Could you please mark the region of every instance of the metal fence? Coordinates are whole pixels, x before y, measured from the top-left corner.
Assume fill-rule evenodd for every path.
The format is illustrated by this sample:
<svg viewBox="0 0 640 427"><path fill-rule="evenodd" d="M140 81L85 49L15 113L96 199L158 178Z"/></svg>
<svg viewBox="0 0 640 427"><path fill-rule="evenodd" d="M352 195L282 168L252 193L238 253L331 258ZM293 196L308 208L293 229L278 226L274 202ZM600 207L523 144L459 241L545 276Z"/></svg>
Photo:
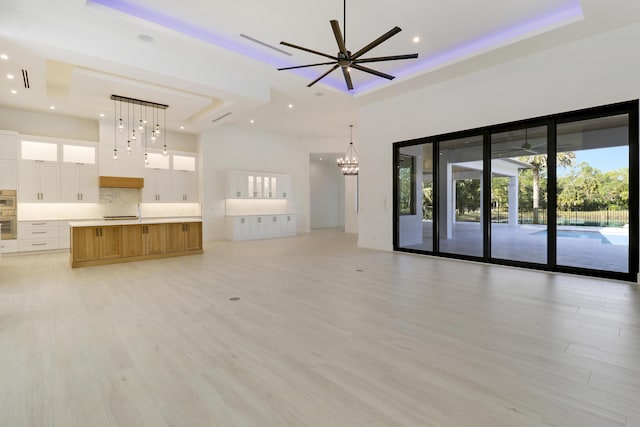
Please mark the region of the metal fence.
<svg viewBox="0 0 640 427"><path fill-rule="evenodd" d="M582 211L578 210L566 211L557 211L556 216L556 225L562 225L587 226L606 227L620 227L629 223L629 210L613 209L605 209L607 210L589 211ZM537 214L532 210L519 210L518 220L520 224L547 224L547 209L538 209Z"/></svg>

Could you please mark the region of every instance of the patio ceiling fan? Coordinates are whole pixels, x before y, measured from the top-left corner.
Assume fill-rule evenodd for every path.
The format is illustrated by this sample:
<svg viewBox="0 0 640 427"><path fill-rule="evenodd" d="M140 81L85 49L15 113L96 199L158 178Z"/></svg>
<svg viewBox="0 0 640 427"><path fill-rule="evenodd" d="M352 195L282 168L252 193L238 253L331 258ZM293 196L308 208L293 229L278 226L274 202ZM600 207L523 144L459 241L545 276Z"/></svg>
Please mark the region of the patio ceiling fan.
<svg viewBox="0 0 640 427"><path fill-rule="evenodd" d="M396 77L367 67L360 64L378 62L418 58L418 53L367 58L362 58L363 55L401 31L401 28L396 26L384 34L354 53L348 50L346 46L346 0L344 0L344 14L343 18L344 34L344 38L337 20L330 20L330 24L339 50L335 56L283 41L279 44L311 53L331 59L331 61L297 66L278 68L278 71L326 65L334 65L328 70L306 86L309 88L338 68L341 68L347 88L350 90L354 89L350 73L352 68L361 71L383 78L391 80Z"/></svg>
<svg viewBox="0 0 640 427"><path fill-rule="evenodd" d="M516 149L525 151L531 154L536 155L541 154L536 151L533 151L537 148L544 146L546 146L546 142L541 144L538 144L533 146L529 143L528 138L528 130L529 129L525 128L525 139L523 144L519 147L511 147L512 149Z"/></svg>

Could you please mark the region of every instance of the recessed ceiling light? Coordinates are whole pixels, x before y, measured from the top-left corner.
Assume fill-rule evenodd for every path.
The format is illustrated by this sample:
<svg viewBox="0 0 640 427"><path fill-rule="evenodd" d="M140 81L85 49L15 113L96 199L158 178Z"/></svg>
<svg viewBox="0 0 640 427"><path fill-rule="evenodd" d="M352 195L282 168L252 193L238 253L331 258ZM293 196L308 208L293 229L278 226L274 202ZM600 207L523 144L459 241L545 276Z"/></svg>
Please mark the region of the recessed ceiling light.
<svg viewBox="0 0 640 427"><path fill-rule="evenodd" d="M321 92L317 92L316 91L315 96L319 96L318 97L325 95Z"/></svg>
<svg viewBox="0 0 640 427"><path fill-rule="evenodd" d="M289 109L293 108L293 104L289 103L291 104L288 104L288 108L291 108Z"/></svg>
<svg viewBox="0 0 640 427"><path fill-rule="evenodd" d="M183 130L184 130L184 126L180 126L180 129Z"/></svg>
<svg viewBox="0 0 640 427"><path fill-rule="evenodd" d="M10 74L8 74L5 76L9 79L14 79L14 75L9 73Z"/></svg>
<svg viewBox="0 0 640 427"><path fill-rule="evenodd" d="M319 157L319 160L321 161L324 159L321 157Z"/></svg>
<svg viewBox="0 0 640 427"><path fill-rule="evenodd" d="M0 59L4 60L8 60L8 55L4 54L0 54Z"/></svg>
<svg viewBox="0 0 640 427"><path fill-rule="evenodd" d="M56 107L54 105L50 105L50 107L48 107L52 110L55 110Z"/></svg>
<svg viewBox="0 0 640 427"><path fill-rule="evenodd" d="M254 119L251 119L250 122L252 124L256 123L255 122Z"/></svg>
<svg viewBox="0 0 640 427"><path fill-rule="evenodd" d="M17 90L13 89L11 91L12 94L17 94Z"/></svg>
<svg viewBox="0 0 640 427"><path fill-rule="evenodd" d="M150 36L146 34L140 34L138 37L139 40L146 42L152 42L154 41L153 37Z"/></svg>
<svg viewBox="0 0 640 427"><path fill-rule="evenodd" d="M411 40L415 43L419 43L420 41L420 37L416 36Z"/></svg>
<svg viewBox="0 0 640 427"><path fill-rule="evenodd" d="M100 113L99 115L100 117L104 117L105 116L104 113Z"/></svg>

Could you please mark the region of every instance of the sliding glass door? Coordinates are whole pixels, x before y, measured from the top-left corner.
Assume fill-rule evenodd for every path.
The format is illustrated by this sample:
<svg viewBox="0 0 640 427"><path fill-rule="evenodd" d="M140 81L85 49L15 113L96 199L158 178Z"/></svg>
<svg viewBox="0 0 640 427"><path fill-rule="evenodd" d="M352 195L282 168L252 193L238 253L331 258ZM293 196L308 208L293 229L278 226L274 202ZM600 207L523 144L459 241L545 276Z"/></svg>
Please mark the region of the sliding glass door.
<svg viewBox="0 0 640 427"><path fill-rule="evenodd" d="M408 147L404 147L399 150L396 161L396 188L399 195L397 202L398 236L398 246L407 250L433 251L433 143L424 143Z"/></svg>
<svg viewBox="0 0 640 427"><path fill-rule="evenodd" d="M548 154L547 126L536 126L502 132L492 133L491 139L491 258L542 264L547 264L547 185L548 179L546 171Z"/></svg>
<svg viewBox="0 0 640 427"><path fill-rule="evenodd" d="M638 265L638 180L638 100L498 125L394 144L395 199L394 249L516 266L637 281Z"/></svg>
<svg viewBox="0 0 640 427"><path fill-rule="evenodd" d="M585 120L572 121L557 125L557 151L556 155L557 193L557 265L620 272L629 272L629 188L629 114L624 114Z"/></svg>
<svg viewBox="0 0 640 427"><path fill-rule="evenodd" d="M439 220L438 224L439 236L439 250L444 253L479 257L483 256L482 205L483 187L483 135L475 135L468 137L446 140L439 142L439 189L438 206Z"/></svg>

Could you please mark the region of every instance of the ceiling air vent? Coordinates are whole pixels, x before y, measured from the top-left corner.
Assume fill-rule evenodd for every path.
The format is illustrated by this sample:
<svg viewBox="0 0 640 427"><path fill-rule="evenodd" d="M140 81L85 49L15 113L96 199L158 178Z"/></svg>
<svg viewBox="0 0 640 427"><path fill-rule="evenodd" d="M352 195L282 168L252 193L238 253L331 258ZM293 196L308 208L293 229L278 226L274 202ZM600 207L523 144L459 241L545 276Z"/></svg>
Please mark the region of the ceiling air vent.
<svg viewBox="0 0 640 427"><path fill-rule="evenodd" d="M225 118L226 117L232 114L232 112L228 112L212 120L214 123Z"/></svg>
<svg viewBox="0 0 640 427"><path fill-rule="evenodd" d="M240 37L242 37L248 40L263 46L271 49L288 56L292 56L292 54L279 48L267 43L254 38L245 34L240 34Z"/></svg>
<svg viewBox="0 0 640 427"><path fill-rule="evenodd" d="M25 88L28 89L30 88L28 73L29 72L25 69L21 69L22 73L24 85Z"/></svg>

